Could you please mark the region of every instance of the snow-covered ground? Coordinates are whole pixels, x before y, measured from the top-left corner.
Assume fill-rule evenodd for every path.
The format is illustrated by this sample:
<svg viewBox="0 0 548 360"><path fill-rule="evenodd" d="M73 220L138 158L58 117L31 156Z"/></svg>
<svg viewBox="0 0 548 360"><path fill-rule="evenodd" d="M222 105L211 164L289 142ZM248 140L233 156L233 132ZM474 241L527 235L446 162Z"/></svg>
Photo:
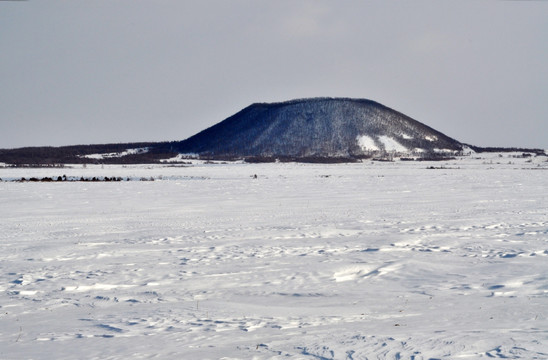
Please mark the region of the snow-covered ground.
<svg viewBox="0 0 548 360"><path fill-rule="evenodd" d="M156 181L104 182L0 183L0 359L382 359L501 358L548 359L548 164L545 157L516 158L478 155L443 163L407 162L324 165L282 164L199 164L187 167L159 166L77 166L61 169L0 169L0 178L117 176L125 178L155 177Z"/></svg>

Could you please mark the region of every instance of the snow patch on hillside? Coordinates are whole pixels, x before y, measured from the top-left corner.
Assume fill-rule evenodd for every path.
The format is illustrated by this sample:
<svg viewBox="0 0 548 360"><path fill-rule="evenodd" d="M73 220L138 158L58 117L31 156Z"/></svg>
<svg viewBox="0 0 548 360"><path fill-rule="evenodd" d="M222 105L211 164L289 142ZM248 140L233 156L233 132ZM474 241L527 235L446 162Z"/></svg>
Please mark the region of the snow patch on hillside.
<svg viewBox="0 0 548 360"><path fill-rule="evenodd" d="M435 148L432 150L436 153L450 153L455 154L459 152L454 150L448 149L443 149Z"/></svg>
<svg viewBox="0 0 548 360"><path fill-rule="evenodd" d="M379 137L379 140L384 146L385 151L406 152L409 150L394 139L390 137L384 135Z"/></svg>
<svg viewBox="0 0 548 360"><path fill-rule="evenodd" d="M144 147L142 148L128 149L122 152L107 153L99 154L92 154L79 156L82 158L96 159L98 160L112 158L116 158L123 157L128 155L132 155L148 153L150 149L148 148L150 147Z"/></svg>
<svg viewBox="0 0 548 360"><path fill-rule="evenodd" d="M380 151L379 147L375 144L375 140L372 138L366 135L362 135L357 137L358 144L362 150L367 151Z"/></svg>
<svg viewBox="0 0 548 360"><path fill-rule="evenodd" d="M465 155L469 155L476 154L476 153L473 149L468 146L464 145L462 151L463 154Z"/></svg>
<svg viewBox="0 0 548 360"><path fill-rule="evenodd" d="M402 145L395 139L385 135L379 136L377 139L377 141L371 137L366 135L361 135L357 137L358 144L362 150L367 151L379 151L383 150L389 152L396 152L405 153L409 152L409 149ZM379 143L382 145L382 149L376 144Z"/></svg>

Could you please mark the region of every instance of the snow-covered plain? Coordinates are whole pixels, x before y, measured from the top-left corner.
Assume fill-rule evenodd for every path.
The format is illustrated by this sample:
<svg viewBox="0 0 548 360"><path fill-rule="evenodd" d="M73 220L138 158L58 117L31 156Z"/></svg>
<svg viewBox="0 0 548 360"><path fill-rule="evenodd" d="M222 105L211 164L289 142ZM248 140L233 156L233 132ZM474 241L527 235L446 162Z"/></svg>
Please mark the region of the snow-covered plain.
<svg viewBox="0 0 548 360"><path fill-rule="evenodd" d="M409 162L320 165L288 164L196 164L188 167L158 166L94 166L59 169L0 169L0 178L83 176L155 177L156 181L104 182L0 183L0 359L335 359L548 358L548 164L545 157L525 159L473 156L443 163Z"/></svg>

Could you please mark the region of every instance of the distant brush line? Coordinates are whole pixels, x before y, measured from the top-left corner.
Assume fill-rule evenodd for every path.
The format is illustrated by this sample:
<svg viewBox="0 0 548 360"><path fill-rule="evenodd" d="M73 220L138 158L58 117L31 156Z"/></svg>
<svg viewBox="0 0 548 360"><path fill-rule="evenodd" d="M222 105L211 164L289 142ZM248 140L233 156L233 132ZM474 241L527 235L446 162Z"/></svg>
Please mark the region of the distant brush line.
<svg viewBox="0 0 548 360"><path fill-rule="evenodd" d="M57 177L44 177L40 178L34 177L27 178L23 177L19 179L9 180L4 180L0 179L0 181L11 182L111 182L132 181L136 181L136 179L129 178L115 177L73 177L59 176ZM143 178L138 178L138 181L154 181L154 178Z"/></svg>

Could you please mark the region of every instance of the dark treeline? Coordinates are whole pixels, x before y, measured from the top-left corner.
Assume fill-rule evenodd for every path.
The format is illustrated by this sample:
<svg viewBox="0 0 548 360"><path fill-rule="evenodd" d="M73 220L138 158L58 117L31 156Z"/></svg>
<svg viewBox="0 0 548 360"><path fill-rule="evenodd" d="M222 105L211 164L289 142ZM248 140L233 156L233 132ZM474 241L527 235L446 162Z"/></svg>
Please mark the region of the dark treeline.
<svg viewBox="0 0 548 360"><path fill-rule="evenodd" d="M480 153L485 152L513 152L532 153L538 155L546 155L545 150L541 149L522 148L514 147L504 148L506 147L482 147L470 145L466 145L468 146L473 150L476 152Z"/></svg>
<svg viewBox="0 0 548 360"><path fill-rule="evenodd" d="M115 144L87 145L80 145L57 147L27 147L15 149L0 149L0 162L16 166L29 165L41 166L59 164L130 164L157 163L161 160L178 155L173 149L171 143L165 142L163 143L137 143ZM89 158L85 155L99 154L120 153L130 149L135 149L138 148L148 148L147 152L132 154L120 157L107 157L100 159Z"/></svg>

